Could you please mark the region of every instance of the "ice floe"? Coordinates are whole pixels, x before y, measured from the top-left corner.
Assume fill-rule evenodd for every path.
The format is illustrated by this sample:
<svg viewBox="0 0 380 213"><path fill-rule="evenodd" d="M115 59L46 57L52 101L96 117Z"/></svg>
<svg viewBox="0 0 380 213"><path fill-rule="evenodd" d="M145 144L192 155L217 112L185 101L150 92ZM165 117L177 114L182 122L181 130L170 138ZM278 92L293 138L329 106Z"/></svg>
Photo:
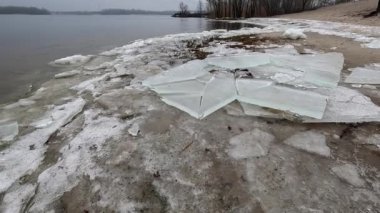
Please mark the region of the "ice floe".
<svg viewBox="0 0 380 213"><path fill-rule="evenodd" d="M54 77L57 79L63 78L67 78L72 77L79 74L81 72L78 70L73 70L71 71L63 72L55 75Z"/></svg>
<svg viewBox="0 0 380 213"><path fill-rule="evenodd" d="M345 83L358 84L380 84L380 64L372 64L364 67L361 67L349 69L350 72L351 70L351 74L345 79Z"/></svg>
<svg viewBox="0 0 380 213"><path fill-rule="evenodd" d="M326 157L330 157L331 154L330 149L326 144L326 136L321 133L314 131L308 131L304 132L298 133L290 137L284 141L284 143L295 148Z"/></svg>
<svg viewBox="0 0 380 213"><path fill-rule="evenodd" d="M92 57L90 56L76 55L72 55L74 56L71 56L55 60L54 62L53 60L53 64L58 65L80 65L85 63Z"/></svg>

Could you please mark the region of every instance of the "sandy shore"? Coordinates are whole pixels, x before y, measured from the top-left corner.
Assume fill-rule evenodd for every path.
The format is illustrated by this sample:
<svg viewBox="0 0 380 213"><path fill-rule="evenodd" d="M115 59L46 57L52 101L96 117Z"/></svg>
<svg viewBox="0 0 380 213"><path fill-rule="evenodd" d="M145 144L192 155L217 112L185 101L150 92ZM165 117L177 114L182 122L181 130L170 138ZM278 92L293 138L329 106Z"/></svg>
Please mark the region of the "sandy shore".
<svg viewBox="0 0 380 213"><path fill-rule="evenodd" d="M318 9L313 11L310 11L299 13L277 16L277 18L287 18L306 19L315 20L330 21L348 23L364 25L375 26L380 26L380 16L376 16L367 18L363 18L363 15L369 14L371 12L376 10L377 5L378 1L376 0L359 0L361 1L356 1L323 8Z"/></svg>

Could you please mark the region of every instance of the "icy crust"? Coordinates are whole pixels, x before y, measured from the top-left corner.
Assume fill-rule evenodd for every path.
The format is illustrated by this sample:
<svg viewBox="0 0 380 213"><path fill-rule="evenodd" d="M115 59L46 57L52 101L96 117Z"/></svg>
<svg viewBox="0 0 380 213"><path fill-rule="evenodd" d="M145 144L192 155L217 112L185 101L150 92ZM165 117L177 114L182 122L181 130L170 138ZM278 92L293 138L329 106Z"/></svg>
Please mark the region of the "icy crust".
<svg viewBox="0 0 380 213"><path fill-rule="evenodd" d="M59 106L55 106L51 111L47 113L53 122L47 121L48 123L44 124L41 121L41 128L37 129L29 134L20 137L20 139L12 144L8 149L0 152L0 166L2 169L0 172L0 192L4 192L16 181L21 177L34 171L40 164L44 157L44 154L48 148L43 144L48 140L51 135L68 122L76 115L81 112L86 102L81 97L75 100Z"/></svg>
<svg viewBox="0 0 380 213"><path fill-rule="evenodd" d="M331 35L348 38L354 39L356 41L361 42L363 47L368 48L380 48L380 27L367 26L333 22L310 20L296 19L258 18L251 18L246 20L238 21L232 21L230 22L251 23L266 26L263 30L269 30L277 32L285 32L290 29L295 30L300 30L304 32L312 32L321 34L326 35Z"/></svg>
<svg viewBox="0 0 380 213"><path fill-rule="evenodd" d="M97 148L101 149L108 140L112 139L117 140L127 125L126 123L121 123L115 118L111 118L99 116L99 112L90 110L85 112L84 111L85 118L84 127L82 131L64 147L60 151L62 155L57 163L40 174L38 178L39 192L35 198L34 204L30 210L33 212L38 212L45 211L50 203L62 196L64 192L71 190L75 186L76 186L83 176L88 175L92 180L103 173L102 169L97 166L94 161L96 157L103 157L95 151Z"/></svg>

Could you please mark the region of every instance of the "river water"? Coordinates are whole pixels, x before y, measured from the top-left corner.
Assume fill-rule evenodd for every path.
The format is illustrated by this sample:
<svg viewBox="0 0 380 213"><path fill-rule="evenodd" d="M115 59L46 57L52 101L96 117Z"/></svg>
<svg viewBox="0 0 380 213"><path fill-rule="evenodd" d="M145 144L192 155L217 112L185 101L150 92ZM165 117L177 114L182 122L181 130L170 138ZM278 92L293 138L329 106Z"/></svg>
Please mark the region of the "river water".
<svg viewBox="0 0 380 213"><path fill-rule="evenodd" d="M14 101L25 96L34 89L38 88L40 84L53 77L59 71L48 65L49 61L67 56L77 54L96 54L125 44L134 40L160 36L177 33L194 32L199 32L214 29L238 29L245 26L241 24L231 24L196 18L172 18L168 16L146 15L113 16L91 15L59 15L41 16L19 15L0 15L0 104Z"/></svg>

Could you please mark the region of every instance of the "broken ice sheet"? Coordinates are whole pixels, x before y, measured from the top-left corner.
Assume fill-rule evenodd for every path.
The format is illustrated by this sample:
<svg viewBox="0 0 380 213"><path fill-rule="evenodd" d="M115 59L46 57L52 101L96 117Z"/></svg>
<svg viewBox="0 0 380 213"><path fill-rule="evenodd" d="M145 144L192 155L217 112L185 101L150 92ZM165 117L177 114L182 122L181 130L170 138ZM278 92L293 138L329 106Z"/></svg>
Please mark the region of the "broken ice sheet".
<svg viewBox="0 0 380 213"><path fill-rule="evenodd" d="M236 81L238 93L238 100L245 103L276 109L287 111L301 115L319 119L323 117L324 113L327 103L327 96L324 96L317 93L305 90L299 90L281 86L272 85L271 81L267 81L246 79L237 79Z"/></svg>
<svg viewBox="0 0 380 213"><path fill-rule="evenodd" d="M366 67L361 67L350 69L351 73L347 78L346 77L345 83L358 84L380 84L380 64L373 64L369 65L364 66Z"/></svg>

